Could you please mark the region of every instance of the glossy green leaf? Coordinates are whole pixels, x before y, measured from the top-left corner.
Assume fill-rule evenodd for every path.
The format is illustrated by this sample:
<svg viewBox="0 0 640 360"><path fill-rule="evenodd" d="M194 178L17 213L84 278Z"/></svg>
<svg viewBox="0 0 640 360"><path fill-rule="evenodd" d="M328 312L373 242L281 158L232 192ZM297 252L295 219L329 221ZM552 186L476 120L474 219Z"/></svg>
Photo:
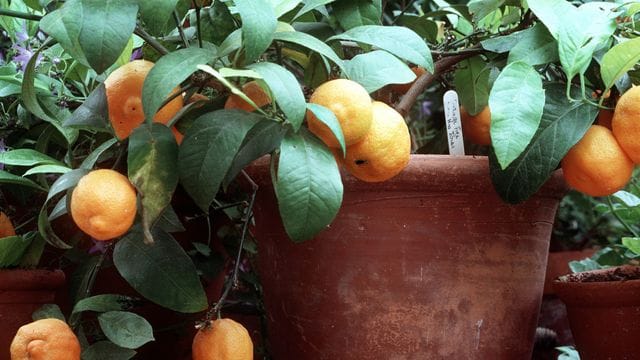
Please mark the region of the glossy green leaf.
<svg viewBox="0 0 640 360"><path fill-rule="evenodd" d="M488 102L490 88L489 79L490 72L482 58L478 56L465 60L459 64L454 77L454 82L461 103L469 114L474 115L482 111Z"/></svg>
<svg viewBox="0 0 640 360"><path fill-rule="evenodd" d="M34 84L37 73L36 68L37 59L45 48L44 46L35 52L27 64L24 74L22 84L22 102L27 110L37 117L50 123L55 124L58 122L54 117L43 109L38 99Z"/></svg>
<svg viewBox="0 0 640 360"><path fill-rule="evenodd" d="M177 232L181 232L186 231L178 216L170 205L164 209L157 221L155 226L169 233Z"/></svg>
<svg viewBox="0 0 640 360"><path fill-rule="evenodd" d="M43 191L47 191L43 187L31 180L21 176L15 175L3 170L0 170L0 184L12 184L29 187Z"/></svg>
<svg viewBox="0 0 640 360"><path fill-rule="evenodd" d="M125 360L132 359L136 355L136 351L131 349L127 349L119 346L109 341L100 341L92 344L82 352L82 360Z"/></svg>
<svg viewBox="0 0 640 360"><path fill-rule="evenodd" d="M10 236L8 237L0 238L0 268L5 268L15 266L19 264L24 253L30 244L34 236L29 237L17 236Z"/></svg>
<svg viewBox="0 0 640 360"><path fill-rule="evenodd" d="M119 141L115 138L112 139L108 140L103 143L91 152L83 161L80 166L80 168L87 169L92 169L99 157L107 150Z"/></svg>
<svg viewBox="0 0 640 360"><path fill-rule="evenodd" d="M536 16L544 24L555 39L558 39L558 35L563 24L565 22L569 19L574 19L577 15L577 8L572 5L566 0L536 0L534 1L528 1L527 3L530 9Z"/></svg>
<svg viewBox="0 0 640 360"><path fill-rule="evenodd" d="M497 53L504 53L508 52L520 42L520 40L526 38L530 32L534 31L533 29L539 25L534 25L534 27L528 29L515 32L507 35L492 37L481 41L480 43L482 47L486 50Z"/></svg>
<svg viewBox="0 0 640 360"><path fill-rule="evenodd" d="M209 207L216 195L220 186L236 155L248 131L258 122L264 119L261 115L239 110L220 110L200 116L188 130L180 147L178 166L181 184L202 210L208 213Z"/></svg>
<svg viewBox="0 0 640 360"><path fill-rule="evenodd" d="M337 1L335 0L308 0L304 1L304 6L298 11L294 17L294 19L296 19L305 14L313 10L322 6Z"/></svg>
<svg viewBox="0 0 640 360"><path fill-rule="evenodd" d="M587 103L569 101L564 94L564 84L550 84L545 87L546 100L539 128L535 136L522 154L503 171L494 155L490 156L490 170L494 187L502 199L510 203L518 203L525 200L538 191L542 185L546 182L570 148L577 143L592 124L598 112L597 107ZM579 93L579 89L573 87L574 93Z"/></svg>
<svg viewBox="0 0 640 360"><path fill-rule="evenodd" d="M213 59L213 54L209 50L196 47L185 48L173 52L160 58L157 62L151 69L144 82L142 94L143 109L147 123L151 123L154 116L167 97L174 92L176 87L198 69L198 65L205 64Z"/></svg>
<svg viewBox="0 0 640 360"><path fill-rule="evenodd" d="M129 349L135 349L149 342L154 340L153 333L153 329L146 319L136 314L130 312L116 311L112 311L101 314L97 317L101 328L105 336L113 343L121 347Z"/></svg>
<svg viewBox="0 0 640 360"><path fill-rule="evenodd" d="M640 256L640 238L636 237L623 237L622 240L622 244L635 254Z"/></svg>
<svg viewBox="0 0 640 360"><path fill-rule="evenodd" d="M101 73L113 65L125 49L135 28L138 9L138 0L69 0L60 8L46 15L40 22L42 29L58 41L62 47L79 61L91 66L96 72Z"/></svg>
<svg viewBox="0 0 640 360"><path fill-rule="evenodd" d="M634 68L634 67L640 60L640 38L634 38L618 44L605 53L602 59L600 69L603 82L607 89L613 87L614 83L628 71Z"/></svg>
<svg viewBox="0 0 640 360"><path fill-rule="evenodd" d="M20 149L12 150L0 153L0 162L6 165L25 166L31 166L43 164L64 166L64 164L49 156L35 150L23 148L25 149Z"/></svg>
<svg viewBox="0 0 640 360"><path fill-rule="evenodd" d="M239 150L236 154L223 182L223 187L227 187L244 167L260 157L269 153L278 148L286 132L286 127L281 123L265 119L254 125L246 135Z"/></svg>
<svg viewBox="0 0 640 360"><path fill-rule="evenodd" d="M178 10L178 14L183 13L188 9L191 4L191 0L139 0L140 16L145 26L145 28L150 34L158 36L166 34L177 27L173 18L173 14L174 10Z"/></svg>
<svg viewBox="0 0 640 360"><path fill-rule="evenodd" d="M121 276L138 292L147 299L159 305L178 312L191 313L203 311L207 306L207 298L192 260L170 234L156 228L153 232L154 244L144 244L142 231L134 229L116 243L113 256L114 263Z"/></svg>
<svg viewBox="0 0 640 360"><path fill-rule="evenodd" d="M260 62L250 66L250 68L260 74L269 87L274 98L288 120L296 131L300 128L304 119L306 108L305 98L299 83L295 76L291 72L279 65L268 62Z"/></svg>
<svg viewBox="0 0 640 360"><path fill-rule="evenodd" d="M150 126L141 126L134 130L129 138L128 156L127 160L128 166L128 176L140 195L142 212L142 224L146 242L153 242L150 230L153 224L171 201L175 189L178 183L178 173L175 168L178 158L178 145L171 130L162 124L155 123Z"/></svg>
<svg viewBox="0 0 640 360"><path fill-rule="evenodd" d="M45 239L38 233L34 233L35 235L33 239L28 247L23 254L19 264L17 265L21 268L34 268L40 265L40 262L46 243Z"/></svg>
<svg viewBox="0 0 640 360"><path fill-rule="evenodd" d="M75 304L72 311L73 314L88 311L99 312L120 311L130 309L134 300L133 298L126 296L114 294L101 294L82 299Z"/></svg>
<svg viewBox="0 0 640 360"><path fill-rule="evenodd" d="M72 170L68 166L54 165L40 165L32 168L25 172L22 176L27 176L35 174L63 174Z"/></svg>
<svg viewBox="0 0 640 360"><path fill-rule="evenodd" d="M200 23L203 40L219 45L236 29L235 21L227 5L220 1L214 1L211 6L202 8L201 10L200 17L201 23ZM190 24L196 24L197 18L195 11L190 14Z"/></svg>
<svg viewBox="0 0 640 360"><path fill-rule="evenodd" d="M434 66L430 51L427 45L417 33L405 27L395 26L386 26L366 25L353 28L341 34L329 38L329 40L339 39L344 40L348 40L372 45L380 49L388 51L398 57L425 68L425 69L433 74Z"/></svg>
<svg viewBox="0 0 640 360"><path fill-rule="evenodd" d="M528 64L521 62L514 62L505 67L496 80L489 96L489 107L491 111L491 131L492 145L500 165L504 169L524 151L537 131L543 111L545 100L545 96L540 75Z"/></svg>
<svg viewBox="0 0 640 360"><path fill-rule="evenodd" d="M363 86L369 93L373 92L389 84L403 83L407 83L415 80L416 76L407 65L394 56L385 51L379 50L367 53L358 55L345 63L346 73L347 77Z"/></svg>
<svg viewBox="0 0 640 360"><path fill-rule="evenodd" d="M308 34L301 32L278 32L274 35L274 39L282 41L289 42L308 48L331 60L344 71L344 63L338 56L331 47L318 39Z"/></svg>
<svg viewBox="0 0 640 360"><path fill-rule="evenodd" d="M334 113L329 109L323 106L316 104L312 103L308 103L307 106L308 110L312 112L318 120L328 127L331 131L340 145L342 151L342 155L346 153L346 146L345 142L344 137L340 123Z"/></svg>
<svg viewBox="0 0 640 360"><path fill-rule="evenodd" d="M305 131L298 133L290 133L284 138L280 150L275 187L280 214L287 234L294 241L299 242L310 239L332 222L336 215L341 205L343 193L343 187L338 167L331 151L318 139Z"/></svg>
<svg viewBox="0 0 640 360"><path fill-rule="evenodd" d="M382 16L382 0L340 0L332 4L333 13L340 24L345 30L364 25L380 25Z"/></svg>
<svg viewBox="0 0 640 360"><path fill-rule="evenodd" d="M235 0L236 9L239 13L242 21L242 36L245 52L246 62L252 62L258 58L271 44L277 25L277 18L274 10L271 4L266 0Z"/></svg>
<svg viewBox="0 0 640 360"><path fill-rule="evenodd" d="M484 18L488 15L501 7L505 2L505 0L470 0L467 5L469 9L470 13L473 13L474 19L479 20Z"/></svg>
<svg viewBox="0 0 640 360"><path fill-rule="evenodd" d="M522 61L532 66L556 62L559 60L558 49L558 44L545 27L537 23L525 33L520 39L516 45L510 51L508 59L509 63L518 61Z"/></svg>
<svg viewBox="0 0 640 360"><path fill-rule="evenodd" d="M612 197L621 202L628 207L636 207L640 206L640 197L630 192L624 191L625 190L620 190L613 194Z"/></svg>
<svg viewBox="0 0 640 360"><path fill-rule="evenodd" d="M71 117L64 122L64 126L96 128L101 129L107 129L109 122L108 108L104 83L102 83L93 90L82 104L76 109L74 111Z"/></svg>

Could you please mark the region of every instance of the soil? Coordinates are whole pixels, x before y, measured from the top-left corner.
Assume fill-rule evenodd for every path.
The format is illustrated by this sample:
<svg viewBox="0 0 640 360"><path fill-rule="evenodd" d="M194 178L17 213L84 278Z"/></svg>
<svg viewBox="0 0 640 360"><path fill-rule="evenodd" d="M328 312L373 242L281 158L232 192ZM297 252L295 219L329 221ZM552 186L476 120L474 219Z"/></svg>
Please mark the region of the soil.
<svg viewBox="0 0 640 360"><path fill-rule="evenodd" d="M559 277L558 280L562 282L580 282L584 283L589 282L608 282L617 281L640 280L640 267L636 266L622 266L613 268L590 271L571 274Z"/></svg>

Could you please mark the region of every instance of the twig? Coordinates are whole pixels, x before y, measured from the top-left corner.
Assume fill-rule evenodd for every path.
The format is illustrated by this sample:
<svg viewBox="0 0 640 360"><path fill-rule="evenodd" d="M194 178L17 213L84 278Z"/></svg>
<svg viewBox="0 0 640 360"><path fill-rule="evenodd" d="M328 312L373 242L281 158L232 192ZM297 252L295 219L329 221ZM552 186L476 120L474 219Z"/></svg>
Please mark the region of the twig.
<svg viewBox="0 0 640 360"><path fill-rule="evenodd" d="M149 34L141 27L137 24L134 31L134 33L140 37L162 55L166 55L170 52L159 42L153 37Z"/></svg>
<svg viewBox="0 0 640 360"><path fill-rule="evenodd" d="M7 9L0 9L0 15L8 16L16 18L20 18L22 19L38 21L42 19L42 16L34 14L25 13Z"/></svg>
<svg viewBox="0 0 640 360"><path fill-rule="evenodd" d="M181 39L185 47L185 48L189 47L189 43L187 39L183 30L182 24L180 20L176 9L173 12L173 17L175 22Z"/></svg>
<svg viewBox="0 0 640 360"><path fill-rule="evenodd" d="M435 69L433 74L427 72L418 78L403 97L396 107L396 109L402 116L406 116L411 108L415 103L419 95L424 92L427 87L437 78L443 73L447 72L451 68L462 61L477 54L476 52L468 52L442 58L436 62L434 67Z"/></svg>
<svg viewBox="0 0 640 360"><path fill-rule="evenodd" d="M194 5L196 16L196 24L198 43L198 45L201 49L203 46L202 34L201 29L201 7L197 0L193 0L192 2Z"/></svg>
<svg viewBox="0 0 640 360"><path fill-rule="evenodd" d="M401 11L393 20L390 25L395 25L395 23L399 20L401 16L403 16L408 9L412 6L415 0L412 0L407 3Z"/></svg>

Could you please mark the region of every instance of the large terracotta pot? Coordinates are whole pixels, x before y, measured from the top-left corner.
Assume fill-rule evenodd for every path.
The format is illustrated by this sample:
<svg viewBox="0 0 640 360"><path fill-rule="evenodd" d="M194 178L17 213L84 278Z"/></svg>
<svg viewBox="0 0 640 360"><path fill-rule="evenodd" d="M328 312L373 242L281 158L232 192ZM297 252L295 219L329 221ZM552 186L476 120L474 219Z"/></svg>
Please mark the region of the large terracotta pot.
<svg viewBox="0 0 640 360"><path fill-rule="evenodd" d="M269 349L275 359L530 359L543 288L548 248L555 212L565 187L560 174L556 174L535 197L516 206L506 204L496 195L489 178L487 157L456 157L436 155L413 155L409 165L401 174L386 182L373 184L359 181L347 175L343 177L345 192L342 208L334 222L314 239L297 245L288 239L283 229L269 176L268 159L260 159L248 171L260 186L255 212L255 235L259 243L258 270L263 284L268 321Z"/></svg>
<svg viewBox="0 0 640 360"><path fill-rule="evenodd" d="M9 346L18 328L32 321L32 313L44 304L55 303L55 292L65 284L65 274L59 270L52 271L51 270L0 270L0 360L10 360Z"/></svg>
<svg viewBox="0 0 640 360"><path fill-rule="evenodd" d="M640 267L625 266L621 267L577 273L561 277L553 283L555 292L566 305L572 333L580 356L582 360L625 359L638 359L640 355L640 342L637 337L640 332ZM619 280L598 281L598 278L611 277ZM636 279L621 281L627 276Z"/></svg>

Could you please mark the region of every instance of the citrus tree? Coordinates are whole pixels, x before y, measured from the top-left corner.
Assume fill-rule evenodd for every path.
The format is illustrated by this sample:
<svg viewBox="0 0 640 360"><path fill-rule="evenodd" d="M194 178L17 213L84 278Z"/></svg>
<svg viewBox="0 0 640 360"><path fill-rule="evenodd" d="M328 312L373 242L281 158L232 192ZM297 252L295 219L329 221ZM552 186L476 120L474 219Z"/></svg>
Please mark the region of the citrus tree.
<svg viewBox="0 0 640 360"><path fill-rule="evenodd" d="M381 174L362 166L374 162L370 156L404 159L398 148L442 153L447 126L442 115L442 93L453 88L459 95L465 135L480 146L470 147L489 157L491 178L499 195L507 202L518 203L532 196L560 165L561 161L592 127L599 113L603 119L638 78L636 68L640 55L636 18L640 3L551 0L473 0L468 2L353 0L105 0L0 0L0 27L4 28L3 42L12 44L0 69L2 120L6 151L0 154L0 183L37 192L36 232L51 245L67 250L78 245L58 235L50 222L74 210L74 187L96 167L109 167L126 176L137 194L138 207L134 225L106 246L113 246L113 262L122 276L144 297L178 312L200 312L208 307L195 264L171 234L183 228L177 219L174 192L182 188L205 217L220 209L230 210L236 205L225 193L240 181L248 183L249 197L235 211L243 220L241 239L246 239L255 190L243 169L257 158L271 154L273 184L285 230L293 241L307 241L331 223L341 206L343 191L340 163L357 177L378 182L402 170L405 160L390 164ZM569 183L579 188L584 181L604 196L626 185L634 162L629 150L606 127L596 130L605 140L584 145L567 165L575 176ZM370 130L358 119L376 111L397 124L378 131L389 135L384 146L360 141ZM632 119L636 106L614 115L613 133L636 135ZM192 239L194 251L206 257L210 252L207 239ZM143 344L149 337L127 344L113 331L108 339L129 349ZM89 196L98 196L107 185L89 185ZM100 208L101 199L81 206L86 213ZM404 118L414 136L411 142L403 134ZM346 79L358 86L335 86L337 79ZM81 309L106 309L86 301ZM346 116L333 104L344 103ZM119 320L120 312L103 320ZM121 222L116 215L106 221Z"/></svg>

